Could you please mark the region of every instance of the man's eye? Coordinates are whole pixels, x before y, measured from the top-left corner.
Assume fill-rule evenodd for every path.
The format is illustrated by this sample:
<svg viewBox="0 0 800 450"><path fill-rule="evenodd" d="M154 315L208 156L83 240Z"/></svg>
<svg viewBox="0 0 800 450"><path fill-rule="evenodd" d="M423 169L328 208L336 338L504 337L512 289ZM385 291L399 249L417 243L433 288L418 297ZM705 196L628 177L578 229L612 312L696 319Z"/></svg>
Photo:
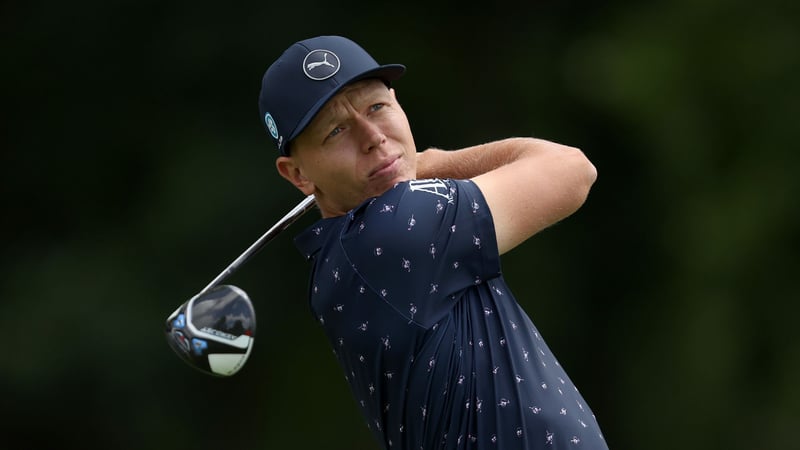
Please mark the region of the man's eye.
<svg viewBox="0 0 800 450"><path fill-rule="evenodd" d="M335 136L341 132L342 128L340 127L336 127L329 133L328 137L332 137Z"/></svg>
<svg viewBox="0 0 800 450"><path fill-rule="evenodd" d="M385 106L383 103L379 103L375 104L370 107L370 111L373 112L378 110Z"/></svg>

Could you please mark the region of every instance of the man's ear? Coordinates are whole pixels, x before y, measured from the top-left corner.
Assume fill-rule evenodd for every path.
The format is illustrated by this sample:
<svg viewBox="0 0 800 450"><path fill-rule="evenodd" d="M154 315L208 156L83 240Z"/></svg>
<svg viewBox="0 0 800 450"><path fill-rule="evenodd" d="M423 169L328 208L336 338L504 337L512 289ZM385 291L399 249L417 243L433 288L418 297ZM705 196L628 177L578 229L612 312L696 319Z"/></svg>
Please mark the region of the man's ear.
<svg viewBox="0 0 800 450"><path fill-rule="evenodd" d="M303 175L301 170L293 158L285 156L279 156L276 160L276 168L279 174L306 195L314 194L315 189L315 185Z"/></svg>

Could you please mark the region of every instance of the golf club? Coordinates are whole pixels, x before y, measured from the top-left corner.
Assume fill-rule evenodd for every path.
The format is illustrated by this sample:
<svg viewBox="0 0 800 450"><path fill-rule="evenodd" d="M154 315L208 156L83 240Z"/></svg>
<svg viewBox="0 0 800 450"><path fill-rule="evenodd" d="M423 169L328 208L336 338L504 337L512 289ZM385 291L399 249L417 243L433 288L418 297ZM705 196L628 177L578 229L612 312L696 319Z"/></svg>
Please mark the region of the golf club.
<svg viewBox="0 0 800 450"><path fill-rule="evenodd" d="M309 195L282 218L247 249L196 295L181 305L167 318L165 332L168 343L175 352L191 366L207 374L218 376L230 376L239 371L246 361L252 349L255 335L255 312L251 301L246 292L236 286L220 284L280 233L315 205L314 195Z"/></svg>

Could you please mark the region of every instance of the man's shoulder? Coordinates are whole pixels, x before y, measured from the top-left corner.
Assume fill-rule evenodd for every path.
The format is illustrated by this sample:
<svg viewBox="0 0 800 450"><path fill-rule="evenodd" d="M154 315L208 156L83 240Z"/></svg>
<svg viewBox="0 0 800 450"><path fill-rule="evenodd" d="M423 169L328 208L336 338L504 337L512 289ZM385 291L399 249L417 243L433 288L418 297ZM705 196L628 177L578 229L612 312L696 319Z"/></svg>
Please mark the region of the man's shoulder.
<svg viewBox="0 0 800 450"><path fill-rule="evenodd" d="M458 188L452 180L438 179L420 179L401 182L381 195L371 198L349 213L353 217L392 217L398 214L410 211L425 210L430 207L437 208L440 213L447 204L454 204L457 197Z"/></svg>
<svg viewBox="0 0 800 450"><path fill-rule="evenodd" d="M443 201L452 204L456 201L459 192L463 191L464 186L478 187L470 180L443 179L437 178L431 178L429 179L417 179L404 181L397 184L382 195L367 202L368 205L373 205L377 202L391 202L398 204L401 202L439 202Z"/></svg>
<svg viewBox="0 0 800 450"><path fill-rule="evenodd" d="M439 198L445 199L449 202L453 201L458 188L454 180L446 180L435 178L432 179L427 179L411 180L407 182L408 191L411 192L423 194L429 194Z"/></svg>

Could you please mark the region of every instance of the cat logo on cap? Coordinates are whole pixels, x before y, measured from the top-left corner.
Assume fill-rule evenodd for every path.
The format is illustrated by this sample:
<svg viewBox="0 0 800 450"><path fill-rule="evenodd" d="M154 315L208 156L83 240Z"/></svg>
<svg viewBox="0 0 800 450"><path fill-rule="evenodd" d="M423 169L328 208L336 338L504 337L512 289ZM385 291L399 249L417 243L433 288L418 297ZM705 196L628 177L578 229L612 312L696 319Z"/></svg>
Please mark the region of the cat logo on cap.
<svg viewBox="0 0 800 450"><path fill-rule="evenodd" d="M328 50L318 49L308 53L304 59L303 64L303 70L306 76L313 80L320 81L331 77L337 73L340 67L340 60L336 54Z"/></svg>

